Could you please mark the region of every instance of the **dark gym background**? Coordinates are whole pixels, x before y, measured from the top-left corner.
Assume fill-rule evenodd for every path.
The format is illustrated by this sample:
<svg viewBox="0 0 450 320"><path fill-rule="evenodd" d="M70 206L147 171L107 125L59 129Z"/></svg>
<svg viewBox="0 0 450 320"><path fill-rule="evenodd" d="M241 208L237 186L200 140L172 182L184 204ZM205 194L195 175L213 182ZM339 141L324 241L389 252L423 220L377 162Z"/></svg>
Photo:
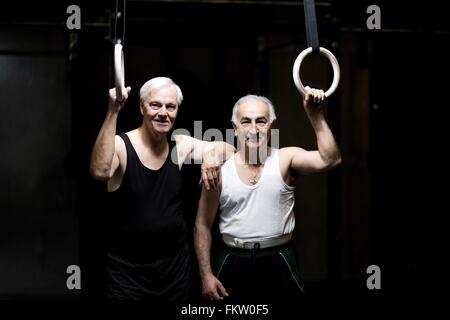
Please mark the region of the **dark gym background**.
<svg viewBox="0 0 450 320"><path fill-rule="evenodd" d="M437 111L431 98L441 95L444 83L430 73L445 73L449 66L444 48L450 39L450 30L444 10L432 5L417 7L405 1L391 3L380 1L329 1L315 1L320 44L335 53L341 68L341 83L328 102L328 120L344 156L342 165L330 173L301 177L296 192L296 244L307 291L313 293L368 293L366 268L372 264L380 266L382 291L406 293L423 285L420 262L426 249L422 245L425 215L432 210L423 198L428 188L422 153L432 152L432 139L426 136ZM113 87L112 44L115 1L73 1L54 3L50 1L6 3L0 8L0 234L0 299L94 299L98 296L103 224L108 215L103 200L104 184L92 180L88 173L90 152L106 112L108 88ZM301 98L294 85L291 74L295 58L306 46L303 6L301 1L206 0L202 1L137 1L127 0L125 51L126 84L132 87L131 97L119 117L118 133L139 126L138 92L141 85L153 76L171 76L182 88L185 98L176 125L193 133L193 120L203 120L203 132L210 128L230 129L231 107L238 98L248 93L267 95L276 107L281 146L315 147L314 134L301 105ZM302 80L314 86L329 87L333 71L324 58L310 57L302 66ZM199 192L199 166L185 166L186 219L192 228ZM82 289L69 291L66 286L66 267L74 264L82 268ZM81 8L81 30L68 30L66 7L73 3ZM372 3L381 7L381 30L368 30L366 9Z"/></svg>

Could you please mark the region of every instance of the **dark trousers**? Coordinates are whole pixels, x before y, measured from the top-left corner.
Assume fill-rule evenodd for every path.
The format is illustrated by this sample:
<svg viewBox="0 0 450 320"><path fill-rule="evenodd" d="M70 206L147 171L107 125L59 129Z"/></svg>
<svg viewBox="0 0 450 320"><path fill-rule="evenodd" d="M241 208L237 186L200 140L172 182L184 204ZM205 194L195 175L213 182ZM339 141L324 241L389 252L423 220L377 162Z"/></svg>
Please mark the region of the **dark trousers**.
<svg viewBox="0 0 450 320"><path fill-rule="evenodd" d="M186 301L190 298L192 275L192 270L190 252L187 244L184 244L182 248L163 257L159 257L145 263L137 263L124 260L123 258L108 254L107 264L106 287L106 298L117 300L142 300L165 301L169 300L174 301Z"/></svg>
<svg viewBox="0 0 450 320"><path fill-rule="evenodd" d="M303 296L303 285L300 276L294 247L291 241L281 246L261 249L254 248L249 250L232 248L225 246L221 255L220 262L216 274L228 292L230 301L245 301L262 302L281 301L297 299Z"/></svg>

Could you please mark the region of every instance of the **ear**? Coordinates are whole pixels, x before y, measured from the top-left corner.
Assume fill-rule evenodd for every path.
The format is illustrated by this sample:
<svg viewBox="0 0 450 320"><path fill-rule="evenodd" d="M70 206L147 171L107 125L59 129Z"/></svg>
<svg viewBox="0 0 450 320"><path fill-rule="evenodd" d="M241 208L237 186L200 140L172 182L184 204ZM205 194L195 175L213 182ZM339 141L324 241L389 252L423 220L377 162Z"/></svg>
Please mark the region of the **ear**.
<svg viewBox="0 0 450 320"><path fill-rule="evenodd" d="M237 127L235 123L233 121L232 124L234 131L234 136L237 136L236 129L237 131Z"/></svg>
<svg viewBox="0 0 450 320"><path fill-rule="evenodd" d="M141 101L140 103L140 111L141 115L144 115L144 105Z"/></svg>

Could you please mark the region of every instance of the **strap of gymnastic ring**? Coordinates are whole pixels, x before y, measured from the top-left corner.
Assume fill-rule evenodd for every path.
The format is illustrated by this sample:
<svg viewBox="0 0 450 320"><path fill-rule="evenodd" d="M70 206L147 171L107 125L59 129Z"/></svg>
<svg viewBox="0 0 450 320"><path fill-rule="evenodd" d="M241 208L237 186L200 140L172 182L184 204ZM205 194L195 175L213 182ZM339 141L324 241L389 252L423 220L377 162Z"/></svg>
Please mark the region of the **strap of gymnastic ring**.
<svg viewBox="0 0 450 320"><path fill-rule="evenodd" d="M125 73L124 64L123 47L125 39L125 27L126 5L126 0L123 0L123 7L119 9L119 0L116 0L115 24L114 39L115 46L114 49L114 77L116 93L116 97L117 101L121 102L123 101L123 97L125 85ZM118 22L121 17L122 29L122 36L117 38L117 28Z"/></svg>
<svg viewBox="0 0 450 320"><path fill-rule="evenodd" d="M114 18L115 16L114 37L114 43L116 44L120 44L124 45L125 41L125 28L126 22L125 24L126 14L126 0L123 0L121 8L119 3L120 0L116 0L116 6L115 13ZM117 37L117 30L119 22L122 24L122 32L121 36Z"/></svg>
<svg viewBox="0 0 450 320"><path fill-rule="evenodd" d="M311 53L319 53L326 56L332 65L334 75L332 84L329 89L325 92L325 96L328 97L334 92L338 85L340 78L340 70L338 62L334 55L328 50L319 46L317 31L317 27L314 0L304 0L305 21L307 34L307 48L300 53L296 59L293 68L293 79L297 88L302 95L305 95L305 88L300 78L300 67L304 58Z"/></svg>
<svg viewBox="0 0 450 320"><path fill-rule="evenodd" d="M307 46L312 48L312 52L318 53L320 49L318 37L317 26L315 7L315 3L314 0L304 0L304 6L305 22L307 41Z"/></svg>

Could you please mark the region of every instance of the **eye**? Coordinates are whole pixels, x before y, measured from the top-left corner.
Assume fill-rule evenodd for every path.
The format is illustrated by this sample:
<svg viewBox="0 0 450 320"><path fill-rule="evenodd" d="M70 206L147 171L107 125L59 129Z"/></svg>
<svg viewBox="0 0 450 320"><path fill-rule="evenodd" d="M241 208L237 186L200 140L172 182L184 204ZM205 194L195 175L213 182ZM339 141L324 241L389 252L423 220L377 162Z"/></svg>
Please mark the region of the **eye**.
<svg viewBox="0 0 450 320"><path fill-rule="evenodd" d="M177 107L176 105L170 104L166 106L166 109L169 111L175 111Z"/></svg>
<svg viewBox="0 0 450 320"><path fill-rule="evenodd" d="M161 108L161 104L157 102L152 102L149 104L152 109L157 109Z"/></svg>
<svg viewBox="0 0 450 320"><path fill-rule="evenodd" d="M259 127L263 127L266 126L268 122L267 119L263 118L262 119L258 119L256 122Z"/></svg>

